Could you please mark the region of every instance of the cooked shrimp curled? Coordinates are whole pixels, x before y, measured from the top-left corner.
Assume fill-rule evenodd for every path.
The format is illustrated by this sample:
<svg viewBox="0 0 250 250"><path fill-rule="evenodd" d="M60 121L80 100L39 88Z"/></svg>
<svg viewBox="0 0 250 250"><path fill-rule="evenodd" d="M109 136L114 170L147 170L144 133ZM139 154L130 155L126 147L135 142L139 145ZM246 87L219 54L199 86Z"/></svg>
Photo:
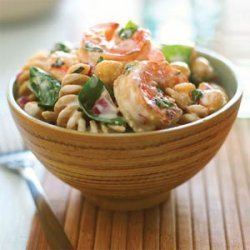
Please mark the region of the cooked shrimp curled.
<svg viewBox="0 0 250 250"><path fill-rule="evenodd" d="M175 103L173 99L166 94L166 89L175 85L181 82L186 82L187 78L180 72L167 63L166 62L138 61L131 64L126 64L124 73L117 78L114 83L114 93L120 110L124 117L135 132L147 131L169 127L177 122L182 115L182 111Z"/></svg>
<svg viewBox="0 0 250 250"><path fill-rule="evenodd" d="M79 56L82 62L92 62L92 65L96 63L99 57L102 57L107 60L113 60L123 62L128 62L136 60L149 60L161 61L165 60L163 54L157 49L152 47L152 43L150 38L150 34L148 30L140 28L136 29L131 36L126 38L122 38L119 34L121 30L118 23L102 23L94 26L84 33L82 40L81 47L79 51Z"/></svg>

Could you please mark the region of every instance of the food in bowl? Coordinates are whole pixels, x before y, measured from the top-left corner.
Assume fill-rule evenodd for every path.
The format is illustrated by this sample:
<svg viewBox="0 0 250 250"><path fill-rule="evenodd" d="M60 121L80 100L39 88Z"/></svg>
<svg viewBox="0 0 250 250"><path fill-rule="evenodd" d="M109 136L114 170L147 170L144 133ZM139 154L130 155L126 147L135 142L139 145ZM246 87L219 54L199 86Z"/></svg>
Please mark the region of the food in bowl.
<svg viewBox="0 0 250 250"><path fill-rule="evenodd" d="M194 47L182 45L157 45L152 41L149 31L130 21L123 27L116 23L106 23L96 25L84 33L80 47L75 47L69 43L58 43L48 52L41 52L31 57L16 78L15 87L15 96L18 103L29 115L54 125L83 132L98 133L115 133L140 132L158 130L193 122L208 116L223 107L228 101L228 95L220 84L220 80L208 59L202 56L197 56Z"/></svg>
<svg viewBox="0 0 250 250"><path fill-rule="evenodd" d="M194 49L187 46L174 45L162 46L154 52L154 58L159 58L162 53L169 63L163 61L148 60L139 58L138 50L128 53L125 58L116 56L116 60L108 60L103 57L111 55L103 49L103 53L90 51L84 52L77 48L72 50L68 44L58 44L52 53L41 53L33 58L32 67L28 64L23 73L18 76L16 82L11 81L8 98L11 111L16 124L26 145L44 166L57 177L80 191L90 201L105 209L120 210L132 210L148 208L159 204L167 199L171 190L191 178L208 163L222 145L236 118L242 95L242 87L235 74L234 68L228 60L213 52L199 49L194 54ZM205 82L201 86L205 87L210 85L219 89L220 95L226 91L228 98L228 102L216 111L197 121L183 124L179 120L163 129L148 131L137 133L114 132L112 127L118 128L117 124L103 123L85 115L84 107L92 116L96 115L92 107L93 102L103 93L103 86L108 93L114 104L119 105L115 100L107 83L111 73L105 74L95 74L90 85L86 84L101 63L120 63L123 71L127 59L137 63L136 67L147 65L151 61L157 65L171 65L175 61L182 61L189 65L192 75L187 79L195 85L195 89L199 89L200 83ZM29 114L24 109L29 101L34 101L38 116ZM148 39L146 43L138 45L144 50L143 57L148 53ZM59 103L56 110L55 105L63 97L73 90L66 101ZM184 114L193 114L189 110L182 109L175 100L174 105L181 109ZM135 130L135 126L128 124L125 132ZM76 67L75 60L79 60L86 67ZM52 62L56 65L60 65L63 57L63 67L51 67ZM78 132L79 127L85 127L87 132ZM122 82L131 76L122 74ZM34 88L39 94L39 98L30 90ZM37 88L36 83L42 79L43 84ZM79 58L89 59L90 63L86 63ZM80 107L78 99L85 100ZM110 41L110 34L107 30L107 40ZM175 90L179 83L169 88ZM125 120L120 110L118 116ZM94 127L98 133L89 132ZM194 61L200 66L195 70ZM118 79L109 82L112 86ZM48 122L43 122L45 113ZM111 72L115 72L114 68L108 67ZM66 77L66 71L73 72ZM42 85L47 91L40 91ZM130 44L132 40L123 40ZM135 93L129 90L129 96ZM98 35L95 41L100 42ZM107 130L113 133L102 133ZM167 97L171 94L163 92ZM213 85L214 81L221 84ZM75 84L65 84L71 81ZM201 98L197 95L199 102Z"/></svg>

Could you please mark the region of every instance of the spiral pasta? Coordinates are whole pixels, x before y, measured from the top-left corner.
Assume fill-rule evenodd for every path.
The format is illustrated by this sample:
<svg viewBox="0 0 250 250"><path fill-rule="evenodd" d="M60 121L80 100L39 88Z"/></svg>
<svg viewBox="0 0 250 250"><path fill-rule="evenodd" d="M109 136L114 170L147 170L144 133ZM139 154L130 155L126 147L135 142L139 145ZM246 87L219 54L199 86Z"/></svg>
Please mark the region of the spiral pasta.
<svg viewBox="0 0 250 250"><path fill-rule="evenodd" d="M37 99L33 92L31 91L29 87L30 81L29 70L30 72L30 67L39 67L39 68L44 70L48 70L48 57L49 57L48 53L42 52L38 52L27 61L22 70L18 75L16 79L17 88L17 96L19 96L18 100L17 100L20 106L23 107L26 112L30 115L39 119L49 122L51 122L51 119L47 119L46 115L44 116L43 117L44 112L48 112L38 105Z"/></svg>
<svg viewBox="0 0 250 250"><path fill-rule="evenodd" d="M35 100L35 96L34 95L29 88L29 70L31 66L39 67L40 68L46 71L47 70L48 70L47 62L48 58L48 54L44 52L38 52L27 61L22 70L18 75L16 79L17 89L17 93L15 93L19 96L26 96L30 102Z"/></svg>
<svg viewBox="0 0 250 250"><path fill-rule="evenodd" d="M54 52L49 54L44 52L39 52L32 56L25 65L22 70L18 75L16 81L17 87L18 85L18 90L17 95L20 96L28 96L32 93L29 88L29 73L30 67L37 67L49 73L56 79L60 81L62 81L63 78L67 72L68 68L76 64L80 61L79 60L74 52L70 53L66 53L61 51L56 51ZM31 101L35 98L32 96Z"/></svg>
<svg viewBox="0 0 250 250"><path fill-rule="evenodd" d="M86 131L94 133L107 133L111 131L116 132L125 132L125 127L121 126L106 125L102 123L97 122L93 120L88 121L81 110L78 100L78 95L81 91L82 87L89 78L86 74L89 72L90 68L89 64L78 63L69 68L68 72L62 80L62 85L61 89L59 93L59 98L55 105L54 109L54 113L57 116L56 123L59 126L83 132Z"/></svg>

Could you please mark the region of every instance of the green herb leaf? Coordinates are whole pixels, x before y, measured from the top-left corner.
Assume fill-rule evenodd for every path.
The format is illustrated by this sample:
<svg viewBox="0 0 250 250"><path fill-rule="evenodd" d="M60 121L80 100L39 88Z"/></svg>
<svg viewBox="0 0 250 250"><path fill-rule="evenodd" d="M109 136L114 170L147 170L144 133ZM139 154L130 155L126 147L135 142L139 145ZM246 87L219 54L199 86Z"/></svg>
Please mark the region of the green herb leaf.
<svg viewBox="0 0 250 250"><path fill-rule="evenodd" d="M55 62L51 65L52 67L59 68L64 65L64 61L62 59L58 58L57 58Z"/></svg>
<svg viewBox="0 0 250 250"><path fill-rule="evenodd" d="M161 50L164 55L166 60L170 62L180 61L190 64L193 51L194 50L193 47L184 45L161 45Z"/></svg>
<svg viewBox="0 0 250 250"><path fill-rule="evenodd" d="M58 42L60 43L56 43L53 48L52 48L50 53L53 53L57 51L62 51L66 53L70 53L72 49L72 47L71 43L67 42Z"/></svg>
<svg viewBox="0 0 250 250"><path fill-rule="evenodd" d="M156 86L157 92L163 95L164 93L164 92L160 86Z"/></svg>
<svg viewBox="0 0 250 250"><path fill-rule="evenodd" d="M133 67L137 65L137 62L135 61L131 63L127 63L124 68L125 75L126 74L128 74L132 71Z"/></svg>
<svg viewBox="0 0 250 250"><path fill-rule="evenodd" d="M30 70L30 83L29 87L38 99L39 100L38 104L43 107L48 109L54 107L55 104L58 99L59 93L61 86L59 81L55 79L47 73L44 71L36 67L31 67Z"/></svg>
<svg viewBox="0 0 250 250"><path fill-rule="evenodd" d="M84 71L84 67L82 66L78 67L73 73L80 73L78 74L82 73L83 69Z"/></svg>
<svg viewBox="0 0 250 250"><path fill-rule="evenodd" d="M201 90L200 89L196 89L192 91L192 100L195 104L198 100L200 100L201 97L202 99L203 94Z"/></svg>
<svg viewBox="0 0 250 250"><path fill-rule="evenodd" d="M99 52L99 53L103 52L103 49L100 47L91 43L87 43L86 45L85 43L85 49L92 52Z"/></svg>
<svg viewBox="0 0 250 250"><path fill-rule="evenodd" d="M105 59L101 56L100 56L97 61L96 64L96 65L104 60Z"/></svg>
<svg viewBox="0 0 250 250"><path fill-rule="evenodd" d="M174 104L167 100L163 98L156 97L155 99L154 99L157 106L161 108L170 108L174 106Z"/></svg>
<svg viewBox="0 0 250 250"><path fill-rule="evenodd" d="M119 37L124 40L131 38L136 31L138 30L139 26L130 20L125 26L124 28L123 28L119 31L118 32Z"/></svg>
<svg viewBox="0 0 250 250"><path fill-rule="evenodd" d="M133 22L134 21L129 20L125 26L125 29L137 29L140 27L138 25Z"/></svg>
<svg viewBox="0 0 250 250"><path fill-rule="evenodd" d="M102 122L107 124L118 125L124 125L126 124L125 120L121 117L118 116L114 118L105 118L100 116L93 113L92 109L96 102L100 97L103 92L103 91L107 91L102 81L94 75L83 85L83 87L78 97L79 102L80 106L83 111L89 118L99 122Z"/></svg>

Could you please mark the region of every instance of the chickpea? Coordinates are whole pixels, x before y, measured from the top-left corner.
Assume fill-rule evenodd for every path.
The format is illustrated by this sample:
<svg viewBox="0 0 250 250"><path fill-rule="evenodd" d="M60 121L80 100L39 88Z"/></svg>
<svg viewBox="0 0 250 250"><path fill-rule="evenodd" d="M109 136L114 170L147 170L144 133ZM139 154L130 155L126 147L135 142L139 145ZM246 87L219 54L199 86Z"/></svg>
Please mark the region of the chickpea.
<svg viewBox="0 0 250 250"><path fill-rule="evenodd" d="M217 89L220 90L224 95L227 102L229 98L228 97L225 91L222 87L215 83L212 83L210 84L213 89Z"/></svg>
<svg viewBox="0 0 250 250"><path fill-rule="evenodd" d="M40 107L39 106L37 102L33 101L31 102L26 103L25 107L24 105L24 110L30 115L37 118L41 119L42 116L41 115L43 111L44 110Z"/></svg>
<svg viewBox="0 0 250 250"><path fill-rule="evenodd" d="M174 99L178 106L179 106L184 109L188 106L192 104L191 96L191 92L195 89L195 85L187 82L188 83L180 83L176 85L175 85L173 89L169 88L166 89L166 92Z"/></svg>
<svg viewBox="0 0 250 250"><path fill-rule="evenodd" d="M176 90L169 88L166 89L167 94L169 94L175 101L180 108L184 109L188 106L191 105L192 101L189 95L184 92L177 92Z"/></svg>
<svg viewBox="0 0 250 250"><path fill-rule="evenodd" d="M195 90L195 88L196 88L194 84L187 82L185 83L180 83L174 86L174 90L175 90L180 93L184 93L188 95L190 95L193 90Z"/></svg>
<svg viewBox="0 0 250 250"><path fill-rule="evenodd" d="M180 124L185 124L190 123L196 121L200 119L196 114L192 113L193 114L189 113L185 113L187 114L183 114L179 121Z"/></svg>
<svg viewBox="0 0 250 250"><path fill-rule="evenodd" d="M203 90L205 90L212 89L212 88L211 84L206 82L203 82L199 84L198 89Z"/></svg>
<svg viewBox="0 0 250 250"><path fill-rule="evenodd" d="M210 63L206 58L202 57L197 57L192 63L191 68L192 72L192 76L195 81L199 82L209 80L213 77L214 73L214 71Z"/></svg>
<svg viewBox="0 0 250 250"><path fill-rule="evenodd" d="M48 122L52 122L55 123L57 118L57 114L55 112L51 111L45 111L41 114L43 118L43 120L44 120Z"/></svg>
<svg viewBox="0 0 250 250"><path fill-rule="evenodd" d="M113 83L119 75L121 75L124 67L123 63L116 61L108 60L104 60L96 65L94 72L100 79L102 81L106 84L111 87L113 87Z"/></svg>
<svg viewBox="0 0 250 250"><path fill-rule="evenodd" d="M219 109L226 104L227 100L226 96L225 95L221 90L217 89L211 89L209 90L203 91L203 95L201 99L200 100L200 104L204 106L208 109L209 113L213 113L215 111Z"/></svg>
<svg viewBox="0 0 250 250"><path fill-rule="evenodd" d="M182 73L183 73L188 79L191 73L189 66L184 62L177 61L179 62L172 62L171 65Z"/></svg>
<svg viewBox="0 0 250 250"><path fill-rule="evenodd" d="M186 110L187 110L188 113L195 114L199 117L202 118L208 115L209 111L208 113L208 108L207 108L203 106L198 104L196 104L188 106Z"/></svg>

